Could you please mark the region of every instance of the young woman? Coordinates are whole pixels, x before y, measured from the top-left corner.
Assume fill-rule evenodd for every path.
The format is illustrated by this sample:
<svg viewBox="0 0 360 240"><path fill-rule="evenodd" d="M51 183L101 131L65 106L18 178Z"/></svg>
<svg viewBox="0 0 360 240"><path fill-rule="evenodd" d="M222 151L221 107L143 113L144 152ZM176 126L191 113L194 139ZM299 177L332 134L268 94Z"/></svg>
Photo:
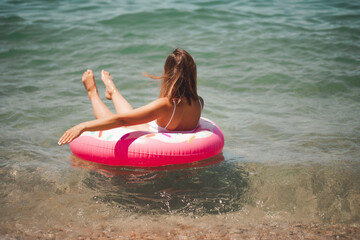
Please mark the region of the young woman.
<svg viewBox="0 0 360 240"><path fill-rule="evenodd" d="M117 113L113 114L101 100L98 94L93 73L90 69L83 74L82 80L91 102L96 120L84 122L77 125L66 131L57 144L62 145L68 143L79 136L83 131L94 131L105 130L118 127L127 127L142 131L151 131L155 132L170 131L190 131L196 128L198 124L204 104L202 98L197 95L197 80L196 65L191 55L182 49L176 49L166 58L163 75L159 77L146 75L154 79L162 79L162 83L159 98L144 106L134 109L123 97L116 88L109 73L102 69L101 78L106 87L105 95L107 99L112 100Z"/></svg>

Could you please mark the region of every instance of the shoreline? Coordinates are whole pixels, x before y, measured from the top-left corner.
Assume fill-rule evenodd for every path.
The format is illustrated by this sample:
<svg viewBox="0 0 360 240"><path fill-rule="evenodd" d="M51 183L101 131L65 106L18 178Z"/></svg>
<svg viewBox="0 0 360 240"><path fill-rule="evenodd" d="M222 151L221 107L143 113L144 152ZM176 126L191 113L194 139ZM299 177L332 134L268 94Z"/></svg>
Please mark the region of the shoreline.
<svg viewBox="0 0 360 240"><path fill-rule="evenodd" d="M0 239L76 239L80 240L91 239L131 239L135 240L140 239L208 239L360 239L360 224L330 224L308 223L310 224L294 223L290 224L284 223L267 223L255 224L251 223L241 224L235 228L219 223L212 230L206 229L200 226L194 226L190 224L177 224L166 227L138 228L135 225L134 229L124 229L120 226L102 224L99 228L94 229L90 227L75 227L70 225L63 227L55 227L51 229L35 229L30 226L27 227L20 224L16 224L11 228L0 229Z"/></svg>
<svg viewBox="0 0 360 240"><path fill-rule="evenodd" d="M233 201L239 201L243 204L240 210L225 213L197 215L185 211L186 214L170 212L163 214L149 210L142 213L131 212L131 206L121 202L129 199L122 197L113 203L101 200L101 196L110 189L105 186L111 185L126 192L115 192L120 196L128 194L139 194L138 198L147 197L155 203L159 198L151 198L158 189L166 189L167 185L159 185L148 194L140 195L149 185L144 183L133 185L118 179L108 183L109 178L99 177L102 191L93 190L84 184L88 179L95 181L95 176L89 177L87 169L82 173L76 170L57 175L64 178L67 182L32 192L22 196L9 194L6 202L1 209L3 215L0 221L0 239L146 239L335 239L360 239L360 225L357 206L359 195L354 191L344 197L345 201L339 201L339 195L328 194L339 192L344 188L356 190L357 182L351 180L356 179L356 172L339 171L333 166L327 166L324 171L323 166L308 169L300 166L260 167L250 163L245 169L251 177L251 192L244 192L241 199L230 197L236 192L222 188L222 196L214 199L225 199L229 204ZM226 184L241 187L241 182L233 182L234 177L240 180L244 169L231 164L231 168L225 168L220 172L227 172L232 178ZM18 179L16 183L26 189L34 189L24 180L31 176L40 176L35 172L28 175L13 171L6 179ZM162 181L167 180L172 185L172 178L166 178L167 175L158 175ZM316 192L316 186L309 185L312 181L322 185ZM350 211L338 211L339 206L349 207ZM133 203L146 208L145 202L135 202ZM37 199L40 201L29 201L24 204L24 197L28 199ZM145 175L145 179L154 180L153 175ZM198 199L210 198L215 195L210 194ZM203 206L192 204L193 209ZM40 181L37 186L47 186ZM176 176L188 176L189 172ZM342 179L334 185L334 179ZM290 197L283 193L293 193ZM25 176L20 180L17 176ZM210 176L211 172L204 176ZM99 199L93 197L99 195Z"/></svg>

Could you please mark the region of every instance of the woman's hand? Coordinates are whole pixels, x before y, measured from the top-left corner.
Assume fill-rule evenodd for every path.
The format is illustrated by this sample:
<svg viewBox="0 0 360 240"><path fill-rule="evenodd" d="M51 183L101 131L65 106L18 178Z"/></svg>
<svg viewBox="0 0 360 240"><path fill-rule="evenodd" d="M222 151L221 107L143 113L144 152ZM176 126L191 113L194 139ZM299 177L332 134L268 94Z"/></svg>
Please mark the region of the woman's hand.
<svg viewBox="0 0 360 240"><path fill-rule="evenodd" d="M81 134L84 130L84 128L83 124L79 124L70 129L65 132L59 140L58 143L59 145L63 145L64 144L69 143L76 138L81 135Z"/></svg>

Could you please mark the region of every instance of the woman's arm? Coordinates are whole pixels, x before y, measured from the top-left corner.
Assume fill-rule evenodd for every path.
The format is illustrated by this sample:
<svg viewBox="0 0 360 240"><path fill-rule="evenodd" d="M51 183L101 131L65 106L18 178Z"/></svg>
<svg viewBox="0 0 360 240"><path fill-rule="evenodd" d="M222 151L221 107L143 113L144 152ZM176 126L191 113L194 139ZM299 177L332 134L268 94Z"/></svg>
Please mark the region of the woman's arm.
<svg viewBox="0 0 360 240"><path fill-rule="evenodd" d="M61 145L68 143L79 136L82 132L87 131L93 131L106 130L118 127L142 124L149 122L156 119L161 115L166 114L169 106L167 98L162 98L154 101L142 107L132 110L125 114L115 114L110 117L98 119L81 123L66 131L60 139L59 138L58 144Z"/></svg>

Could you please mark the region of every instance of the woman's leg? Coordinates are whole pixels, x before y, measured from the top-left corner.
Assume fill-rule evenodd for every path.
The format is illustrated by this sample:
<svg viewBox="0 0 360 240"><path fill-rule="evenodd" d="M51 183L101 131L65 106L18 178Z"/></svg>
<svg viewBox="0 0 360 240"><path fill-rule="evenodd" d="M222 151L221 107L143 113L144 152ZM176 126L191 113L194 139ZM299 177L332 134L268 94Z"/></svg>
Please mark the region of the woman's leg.
<svg viewBox="0 0 360 240"><path fill-rule="evenodd" d="M82 81L86 90L91 101L94 114L97 119L112 116L113 114L102 101L99 96L95 82L95 79L92 70L88 70L83 74L82 79Z"/></svg>
<svg viewBox="0 0 360 240"><path fill-rule="evenodd" d="M112 100L113 103L115 107L117 113L125 113L130 111L134 109L133 108L127 101L119 92L113 82L113 80L109 72L102 70L101 74L101 78L104 83L106 87L106 90L105 95L107 99ZM138 124L140 125L135 125L129 126L126 128L128 128L140 131L150 131L148 124Z"/></svg>
<svg viewBox="0 0 360 240"><path fill-rule="evenodd" d="M115 107L117 113L125 113L130 111L134 109L119 92L113 82L113 80L109 72L102 70L101 74L101 78L106 87L106 90L105 95L107 99L112 100Z"/></svg>

